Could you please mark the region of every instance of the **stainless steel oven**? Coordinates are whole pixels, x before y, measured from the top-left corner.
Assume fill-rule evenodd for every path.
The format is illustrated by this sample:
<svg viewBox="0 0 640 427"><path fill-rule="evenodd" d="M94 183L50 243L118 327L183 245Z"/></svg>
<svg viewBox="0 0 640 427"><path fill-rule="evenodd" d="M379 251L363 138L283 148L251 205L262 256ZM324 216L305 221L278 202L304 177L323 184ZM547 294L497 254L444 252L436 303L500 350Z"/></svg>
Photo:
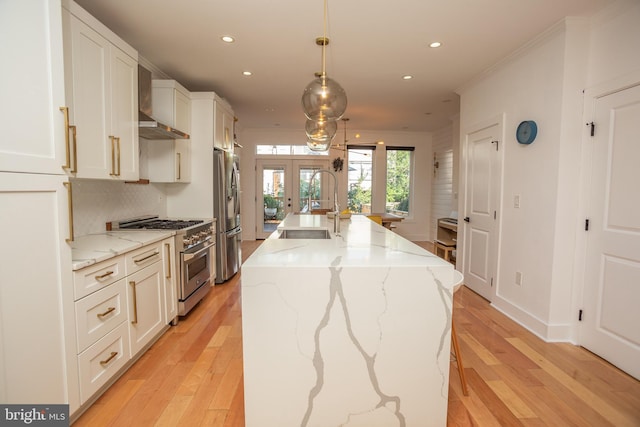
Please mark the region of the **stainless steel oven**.
<svg viewBox="0 0 640 427"><path fill-rule="evenodd" d="M199 291L206 294L211 283L210 283L212 268L212 248L216 245L208 240L184 251L180 252L180 260L181 278L179 286L179 314L184 315L201 299L195 294Z"/></svg>

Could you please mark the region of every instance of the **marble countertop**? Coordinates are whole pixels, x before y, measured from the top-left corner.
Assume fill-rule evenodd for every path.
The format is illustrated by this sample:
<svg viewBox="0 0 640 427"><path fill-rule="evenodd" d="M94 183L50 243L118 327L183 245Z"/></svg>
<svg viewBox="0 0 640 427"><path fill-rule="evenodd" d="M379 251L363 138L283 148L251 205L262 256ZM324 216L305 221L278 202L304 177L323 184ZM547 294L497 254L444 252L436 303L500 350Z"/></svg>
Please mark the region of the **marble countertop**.
<svg viewBox="0 0 640 427"><path fill-rule="evenodd" d="M285 266L327 266L339 255L343 266L447 266L454 268L451 264L393 232L373 222L363 215L352 215L350 219L340 219L340 235L336 236L333 232L333 220L321 215L289 214L274 233L261 245L243 265L280 267ZM279 234L284 230L306 230L319 228L328 230L331 234L331 239L279 239Z"/></svg>
<svg viewBox="0 0 640 427"><path fill-rule="evenodd" d="M76 237L74 241L70 243L72 250L72 266L74 271L125 253L138 248L164 239L175 235L175 231L161 231L140 230L136 231L113 231L97 234L93 234Z"/></svg>
<svg viewBox="0 0 640 427"><path fill-rule="evenodd" d="M339 235L333 234L333 221L321 215L289 215L274 233L251 256L242 266L242 310L245 416L246 427L339 426L365 427L414 426L445 426L447 419L453 286L461 282L462 274L454 274L453 265L360 214L342 221ZM280 239L281 231L323 229L331 232L331 239Z"/></svg>

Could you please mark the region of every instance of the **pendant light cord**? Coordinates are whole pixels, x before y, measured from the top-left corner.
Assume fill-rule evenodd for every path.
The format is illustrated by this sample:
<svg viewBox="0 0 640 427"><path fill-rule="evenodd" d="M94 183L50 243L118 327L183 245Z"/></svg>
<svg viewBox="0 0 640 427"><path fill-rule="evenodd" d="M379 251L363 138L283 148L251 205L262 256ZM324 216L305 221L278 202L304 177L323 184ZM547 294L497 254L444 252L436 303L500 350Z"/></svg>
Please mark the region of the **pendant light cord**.
<svg viewBox="0 0 640 427"><path fill-rule="evenodd" d="M328 0L324 0L324 9L323 32L322 56L322 74L323 82L326 77L326 46L328 42L327 39L327 25L328 5Z"/></svg>

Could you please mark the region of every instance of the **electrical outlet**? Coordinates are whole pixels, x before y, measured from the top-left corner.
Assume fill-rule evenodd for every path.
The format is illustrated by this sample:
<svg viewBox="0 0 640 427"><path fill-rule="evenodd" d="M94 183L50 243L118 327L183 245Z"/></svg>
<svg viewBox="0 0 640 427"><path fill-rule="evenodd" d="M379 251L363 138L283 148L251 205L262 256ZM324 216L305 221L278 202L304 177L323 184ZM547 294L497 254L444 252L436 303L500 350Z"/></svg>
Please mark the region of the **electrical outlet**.
<svg viewBox="0 0 640 427"><path fill-rule="evenodd" d="M514 208L520 208L520 195L515 195L514 198Z"/></svg>
<svg viewBox="0 0 640 427"><path fill-rule="evenodd" d="M515 278L515 283L516 285L521 286L522 284L522 273L518 271L516 271Z"/></svg>

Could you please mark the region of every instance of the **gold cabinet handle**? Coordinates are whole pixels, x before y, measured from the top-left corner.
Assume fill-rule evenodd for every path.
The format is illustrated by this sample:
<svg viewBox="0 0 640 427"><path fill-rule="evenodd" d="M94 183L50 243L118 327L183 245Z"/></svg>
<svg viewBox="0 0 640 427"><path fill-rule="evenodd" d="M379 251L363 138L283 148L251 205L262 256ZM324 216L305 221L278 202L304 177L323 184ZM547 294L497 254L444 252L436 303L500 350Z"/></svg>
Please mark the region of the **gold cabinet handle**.
<svg viewBox="0 0 640 427"><path fill-rule="evenodd" d="M98 275L94 276L96 280L101 280L114 274L114 271L108 271L101 275Z"/></svg>
<svg viewBox="0 0 640 427"><path fill-rule="evenodd" d="M63 113L64 117L65 140L66 154L66 163L61 167L66 170L71 168L71 157L70 144L69 133L70 129L68 111L68 107L59 107L60 111Z"/></svg>
<svg viewBox="0 0 640 427"><path fill-rule="evenodd" d="M181 153L176 153L178 166L177 180L180 180L181 178Z"/></svg>
<svg viewBox="0 0 640 427"><path fill-rule="evenodd" d="M101 319L106 316L113 312L117 308L113 307L109 307L104 313L98 313L96 316L100 319Z"/></svg>
<svg viewBox="0 0 640 427"><path fill-rule="evenodd" d="M171 252L170 250L171 246L169 243L165 243L166 254L167 258L167 271L166 278L169 279L172 277L171 266Z"/></svg>
<svg viewBox="0 0 640 427"><path fill-rule="evenodd" d="M155 256L159 255L159 251L158 253L157 251L145 257L137 260L134 259L134 263L138 264L143 262Z"/></svg>
<svg viewBox="0 0 640 427"><path fill-rule="evenodd" d="M133 304L133 319L131 320L131 324L137 324L138 320L137 319L137 300L136 289L136 285L135 281L131 281L128 283L132 286L133 292L133 296L132 300Z"/></svg>
<svg viewBox="0 0 640 427"><path fill-rule="evenodd" d="M113 176L117 176L115 170L115 162L116 164L115 155L115 141L116 137L110 135L109 138L111 142L111 161L112 159L111 166L111 171L110 175Z"/></svg>
<svg viewBox="0 0 640 427"><path fill-rule="evenodd" d="M118 352L112 351L110 354L110 355L106 360L100 361L100 365L104 366L106 365L114 359L118 354Z"/></svg>
<svg viewBox="0 0 640 427"><path fill-rule="evenodd" d="M73 138L73 147L72 145L73 151L73 166L70 170L71 173L77 173L77 128L75 125L71 125L68 127L72 130L71 131Z"/></svg>
<svg viewBox="0 0 640 427"><path fill-rule="evenodd" d="M118 137L116 138L117 150L118 153L117 158L117 174L115 175L120 176L121 174L121 160L120 137Z"/></svg>
<svg viewBox="0 0 640 427"><path fill-rule="evenodd" d="M67 243L75 241L74 240L73 217L73 200L71 182L64 182L63 185L67 188L68 194L68 198L69 230L69 238L65 239Z"/></svg>

